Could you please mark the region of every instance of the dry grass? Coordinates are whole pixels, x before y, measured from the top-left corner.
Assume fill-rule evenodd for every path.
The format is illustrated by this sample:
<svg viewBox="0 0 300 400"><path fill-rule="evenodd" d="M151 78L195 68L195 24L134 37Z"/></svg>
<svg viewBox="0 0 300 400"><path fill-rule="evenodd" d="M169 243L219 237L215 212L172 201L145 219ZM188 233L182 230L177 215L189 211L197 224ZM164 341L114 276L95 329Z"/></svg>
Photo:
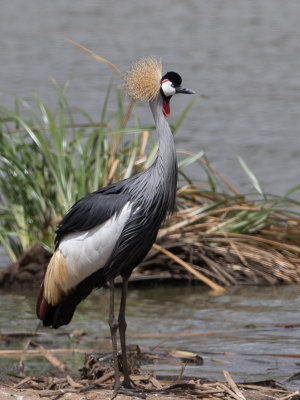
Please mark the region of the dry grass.
<svg viewBox="0 0 300 400"><path fill-rule="evenodd" d="M259 284L300 283L300 219L292 214L284 213L277 210L267 201L262 204L248 203L242 196L226 197L217 194L208 196L200 193L198 189L192 186L186 186L178 190L178 205L180 209L169 222L167 226L160 230L157 241L158 245L170 253L163 252L156 245L143 263L144 268L162 265L168 267L175 275L178 271L177 257L184 261L207 278L223 287L240 284Z"/></svg>
<svg viewBox="0 0 300 400"><path fill-rule="evenodd" d="M184 376L185 367L187 362L201 365L201 358L197 359L182 360L182 352L165 353L161 351L159 353L142 351L137 345L127 349L130 360L130 378L135 391L135 398L146 398L150 400L158 398L175 399L192 399L197 398L215 400L221 399L232 400L265 400L269 399L286 400L295 400L299 398L299 391L293 392L289 391L274 381L268 381L253 383L236 383L228 371L223 370L225 381L221 382L211 382L201 378L188 378ZM0 378L0 395L29 399L41 398L64 399L70 398L79 400L84 398L95 399L103 399L114 398L113 394L114 374L111 357L103 359L103 355L96 353L85 354L85 358L80 377L70 373L64 365L56 359L51 352L40 346L35 345L40 355L46 358L57 370L57 376L10 376ZM140 365L152 364L154 359L159 362L160 358L165 361L174 358L178 360L182 366L178 376L171 377L159 375L155 373L141 373ZM126 398L121 389L117 398Z"/></svg>

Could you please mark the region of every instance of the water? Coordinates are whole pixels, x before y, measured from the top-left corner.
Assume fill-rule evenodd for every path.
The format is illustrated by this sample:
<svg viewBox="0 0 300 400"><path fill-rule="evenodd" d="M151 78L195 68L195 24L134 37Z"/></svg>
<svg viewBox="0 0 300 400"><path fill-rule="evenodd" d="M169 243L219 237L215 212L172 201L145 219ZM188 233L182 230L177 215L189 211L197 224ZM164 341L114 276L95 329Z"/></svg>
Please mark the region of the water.
<svg viewBox="0 0 300 400"><path fill-rule="evenodd" d="M0 39L1 57L3 61L0 66L1 88L27 98L31 97L34 90L50 106L55 104L57 97L50 76L63 85L72 75L73 79L68 92L68 98L76 114L76 107L82 107L98 121L110 77L115 76L115 84L119 83L118 77L106 66L97 62L65 41L65 37L71 38L112 61L125 72L133 61L144 56L152 55L163 58L164 70L174 69L182 74L184 85L206 95L207 99L199 98L178 132L176 139L177 147L193 151L204 149L211 163L240 191L244 193L255 190L237 161L236 154L240 154L260 180L266 192L282 194L299 183L299 143L300 57L299 26L300 3L294 0L237 1L231 0L215 0L207 1L189 0L184 3L178 0L154 0L148 3L133 0L126 3L116 0L111 5L102 0L73 1L71 5L68 1L53 0L49 2L16 0L12 2L4 2L1 8ZM177 96L172 102L171 123L175 120L191 98ZM147 105L139 106L141 119L145 124L153 123ZM0 92L0 104L13 108L13 99L4 92ZM199 169L190 167L189 173L195 181L203 177ZM110 110L114 109L116 98L112 96ZM293 196L300 200L299 191Z"/></svg>
<svg viewBox="0 0 300 400"><path fill-rule="evenodd" d="M275 379L293 389L299 388L300 381L285 382L288 377L299 371L300 365L299 327L300 311L300 295L298 286L229 289L223 296L213 296L206 290L201 287L159 287L144 289L129 288L127 311L128 333L128 343L142 346L191 351L204 356L204 364L200 366L186 366L185 376L192 376L223 380L222 369L228 370L236 381L256 381L268 379ZM96 292L80 305L70 325L55 332L70 332L77 328L88 334L76 345L66 336L34 338L47 348L70 347L91 348L110 352L110 341L103 338L110 336L107 323L108 313L108 291L103 290ZM37 322L34 314L36 293L1 291L1 308L0 321L2 334L6 332L31 332L36 328ZM53 369L43 358L31 357L25 360L25 372L48 372ZM147 366L166 374L178 375L182 364L178 362L171 365ZM23 348L28 338L2 342L2 348ZM0 359L0 370L3 365L11 371L17 371L18 359ZM68 366L76 370L82 365L82 356L78 355L67 359ZM196 334L192 336L167 336L173 334L192 333ZM161 337L142 337L148 334L166 334ZM294 327L284 328L283 326L297 323ZM49 329L43 328L42 332L49 332ZM298 358L288 357L297 354ZM195 335L201 331L204 335Z"/></svg>
<svg viewBox="0 0 300 400"><path fill-rule="evenodd" d="M254 190L248 178L239 165L235 153L240 154L259 178L267 192L281 194L299 183L299 145L300 57L299 26L300 3L294 0L237 1L233 0L217 0L207 1L189 0L184 3L178 0L157 0L147 3L134 0L127 2L116 0L111 5L102 0L73 1L72 5L66 1L55 0L45 3L38 0L16 0L12 2L4 2L1 8L0 41L2 62L0 66L1 88L29 97L34 89L50 105L55 103L56 95L50 77L63 84L73 75L73 81L68 92L72 107L81 107L98 119L109 80L113 73L107 66L100 64L65 41L63 37L69 37L109 59L125 71L133 61L143 56L152 55L163 58L164 70L173 69L181 73L185 85L207 96L207 100L199 98L177 135L177 147L194 151L204 149L210 161L239 190L246 192ZM173 100L171 122L175 120L188 101L187 97ZM141 108L141 120L146 123L152 122L147 105ZM0 92L0 104L9 105L13 101L5 94ZM195 169L191 174L197 179L199 172Z"/></svg>

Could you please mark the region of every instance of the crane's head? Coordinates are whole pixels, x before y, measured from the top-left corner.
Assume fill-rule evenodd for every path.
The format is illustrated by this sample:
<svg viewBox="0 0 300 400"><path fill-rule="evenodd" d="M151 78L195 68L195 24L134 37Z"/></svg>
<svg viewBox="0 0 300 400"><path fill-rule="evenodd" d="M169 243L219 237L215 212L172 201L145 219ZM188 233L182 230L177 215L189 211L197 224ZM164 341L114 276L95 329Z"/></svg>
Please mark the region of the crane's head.
<svg viewBox="0 0 300 400"><path fill-rule="evenodd" d="M169 102L173 95L177 93L193 94L196 93L192 90L181 87L182 78L174 71L168 72L162 77L162 66L161 62L152 58L147 58L139 61L132 67L125 77L125 84L128 94L133 100L152 101L160 94L163 98L163 113L167 118L170 114L170 107Z"/></svg>
<svg viewBox="0 0 300 400"><path fill-rule="evenodd" d="M174 94L180 93L187 94L195 94L195 91L185 88L181 86L182 80L182 79L179 74L173 71L170 71L165 74L161 79L161 90L160 88L163 98L163 113L167 118L170 114L170 106L169 104L170 100Z"/></svg>

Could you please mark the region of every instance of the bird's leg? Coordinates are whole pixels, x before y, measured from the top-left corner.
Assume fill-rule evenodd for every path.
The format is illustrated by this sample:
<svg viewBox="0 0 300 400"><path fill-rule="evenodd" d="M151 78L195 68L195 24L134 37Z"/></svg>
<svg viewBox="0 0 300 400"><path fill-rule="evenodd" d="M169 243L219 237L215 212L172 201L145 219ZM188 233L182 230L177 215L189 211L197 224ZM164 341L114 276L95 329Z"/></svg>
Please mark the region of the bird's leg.
<svg viewBox="0 0 300 400"><path fill-rule="evenodd" d="M126 347L125 335L126 327L125 315L126 299L128 279L124 278L123 282L120 306L118 321L116 321L114 314L114 282L112 279L110 282L110 310L109 323L111 331L112 342L113 348L113 354L115 373L115 385L114 389L113 394L110 400L115 399L118 394L124 394L128 396L133 396L145 399L146 397L145 393L140 393L133 388L131 388L127 364ZM122 360L124 376L124 388L121 387L119 376L118 360L117 349L117 340L116 333L119 326L122 354Z"/></svg>
<svg viewBox="0 0 300 400"><path fill-rule="evenodd" d="M126 332L127 324L125 318L126 302L128 283L128 277L123 277L122 288L121 298L119 312L118 320L120 339L122 355L122 363L124 378L123 386L127 388L131 388L132 387L130 382L126 350Z"/></svg>
<svg viewBox="0 0 300 400"><path fill-rule="evenodd" d="M110 280L110 300L109 323L111 334L112 345L113 357L115 376L115 393L120 387L119 368L118 363L117 342L117 337L118 323L116 319L115 320L114 309L114 279Z"/></svg>

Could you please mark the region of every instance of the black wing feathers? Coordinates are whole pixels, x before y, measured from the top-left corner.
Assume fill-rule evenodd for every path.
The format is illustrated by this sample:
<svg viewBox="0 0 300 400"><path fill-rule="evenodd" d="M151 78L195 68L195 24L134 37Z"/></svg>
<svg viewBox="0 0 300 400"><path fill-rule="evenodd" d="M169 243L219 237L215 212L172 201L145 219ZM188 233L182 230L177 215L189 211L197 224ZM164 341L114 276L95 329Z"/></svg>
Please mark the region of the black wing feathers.
<svg viewBox="0 0 300 400"><path fill-rule="evenodd" d="M56 233L55 245L57 246L62 238L69 233L88 230L107 221L114 213L118 214L129 199L129 194L123 191L122 192L123 182L118 182L105 188L104 188L90 194L81 199L73 205L69 212L66 214L58 226Z"/></svg>

